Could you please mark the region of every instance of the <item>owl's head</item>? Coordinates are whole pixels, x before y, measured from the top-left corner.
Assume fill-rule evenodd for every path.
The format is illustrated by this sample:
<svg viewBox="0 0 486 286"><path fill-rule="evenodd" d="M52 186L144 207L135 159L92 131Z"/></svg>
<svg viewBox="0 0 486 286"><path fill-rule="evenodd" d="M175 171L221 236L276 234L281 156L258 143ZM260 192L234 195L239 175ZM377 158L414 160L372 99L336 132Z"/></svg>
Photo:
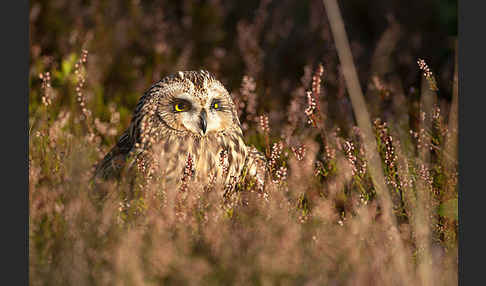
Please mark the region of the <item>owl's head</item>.
<svg viewBox="0 0 486 286"><path fill-rule="evenodd" d="M206 71L203 70L199 71L182 71L167 77L158 83L157 93L159 94L156 115L162 122L167 127L173 131L185 134L189 133L196 136L205 136L209 134L237 128L239 129L240 125L232 99L228 92L220 82L214 78L214 76Z"/></svg>

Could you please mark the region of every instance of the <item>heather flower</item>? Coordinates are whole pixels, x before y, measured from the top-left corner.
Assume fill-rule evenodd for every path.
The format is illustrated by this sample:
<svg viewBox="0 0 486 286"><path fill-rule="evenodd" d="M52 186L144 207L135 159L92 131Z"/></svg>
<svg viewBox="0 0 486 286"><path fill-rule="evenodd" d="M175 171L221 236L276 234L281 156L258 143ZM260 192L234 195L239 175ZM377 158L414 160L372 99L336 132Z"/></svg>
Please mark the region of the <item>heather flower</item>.
<svg viewBox="0 0 486 286"><path fill-rule="evenodd" d="M321 89L321 80L324 70L322 64L319 64L318 68L315 73L312 77L312 91L306 92L307 100L307 107L304 111L308 118L308 123L315 127L318 127L318 124L322 123L320 103Z"/></svg>
<svg viewBox="0 0 486 286"><path fill-rule="evenodd" d="M294 146L290 148L296 157L298 161L302 161L305 156L306 150L306 148L304 144L301 144L301 145L294 147Z"/></svg>
<svg viewBox="0 0 486 286"><path fill-rule="evenodd" d="M52 104L53 96L52 90L51 87L51 81L50 72L47 72L43 74L39 74L39 79L43 80L42 81L42 91L43 89L42 103L47 107Z"/></svg>
<svg viewBox="0 0 486 286"><path fill-rule="evenodd" d="M194 164L191 154L188 154L186 164L185 166L183 175L181 179L181 185L179 189L182 193L183 192L187 191L189 179L193 176L194 172L194 168L193 164Z"/></svg>
<svg viewBox="0 0 486 286"><path fill-rule="evenodd" d="M287 168L283 166L279 166L281 167L275 172L275 178L277 178L272 181L277 184L278 184L282 182L287 180Z"/></svg>
<svg viewBox="0 0 486 286"><path fill-rule="evenodd" d="M283 142L281 141L278 142L273 144L272 146L270 158L269 163L269 167L271 170L276 169L277 165L278 164L282 153L283 147Z"/></svg>
<svg viewBox="0 0 486 286"><path fill-rule="evenodd" d="M266 137L270 133L269 120L267 115L266 114L262 114L264 115L259 116L259 125L260 129Z"/></svg>
<svg viewBox="0 0 486 286"><path fill-rule="evenodd" d="M429 84L429 88L433 91L438 91L438 89L435 77L430 69L423 59L419 59L418 58L417 63L422 71L423 73L423 75L427 80Z"/></svg>
<svg viewBox="0 0 486 286"><path fill-rule="evenodd" d="M312 92L308 91L307 93L306 91L307 101L307 105L308 105L304 112L308 117L308 123L313 125L314 127L316 124L316 122L313 115L314 115L316 109L317 103L315 97L314 97Z"/></svg>

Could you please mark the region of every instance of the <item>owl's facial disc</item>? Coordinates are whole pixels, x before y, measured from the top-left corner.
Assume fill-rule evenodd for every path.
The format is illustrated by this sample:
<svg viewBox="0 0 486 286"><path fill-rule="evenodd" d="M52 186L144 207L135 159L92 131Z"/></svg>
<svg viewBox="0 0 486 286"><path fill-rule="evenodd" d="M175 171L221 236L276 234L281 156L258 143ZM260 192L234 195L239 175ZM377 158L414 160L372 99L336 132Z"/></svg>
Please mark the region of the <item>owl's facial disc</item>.
<svg viewBox="0 0 486 286"><path fill-rule="evenodd" d="M197 136L204 136L216 132L220 132L234 127L234 122L231 98L228 93L220 83L216 81L210 81L197 87L189 89L170 90L171 95L161 101L162 105L161 111L159 114L161 119L165 121L167 125L176 130L183 131L187 131Z"/></svg>

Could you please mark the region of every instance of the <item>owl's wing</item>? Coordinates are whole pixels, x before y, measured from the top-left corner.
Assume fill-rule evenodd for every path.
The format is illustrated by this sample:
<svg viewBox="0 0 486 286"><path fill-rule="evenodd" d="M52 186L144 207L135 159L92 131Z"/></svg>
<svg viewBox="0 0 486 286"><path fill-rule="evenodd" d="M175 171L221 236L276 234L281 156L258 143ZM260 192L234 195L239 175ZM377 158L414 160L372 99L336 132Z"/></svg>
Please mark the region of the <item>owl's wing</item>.
<svg viewBox="0 0 486 286"><path fill-rule="evenodd" d="M144 93L137 104L133 113L132 119L128 128L121 136L116 144L97 166L94 175L95 178L102 178L107 179L117 177L119 177L120 173L128 161L135 162L130 159L136 158L141 153L141 149L135 147L136 142L140 143L140 123L146 114L146 111L143 110L144 105L151 104L148 98L152 98L158 91L157 89L160 85L160 82L155 84L148 90ZM132 164L127 167L131 168Z"/></svg>
<svg viewBox="0 0 486 286"><path fill-rule="evenodd" d="M267 174L267 162L265 156L254 147L252 146L248 146L248 154L245 168L247 171L247 176L251 180L255 182L258 190L263 190Z"/></svg>
<svg viewBox="0 0 486 286"><path fill-rule="evenodd" d="M134 142L130 137L128 129L122 135L115 146L111 149L109 153L100 161L96 167L95 174L94 173L95 178L100 178L107 179L112 178L118 176L125 165L127 157L133 148Z"/></svg>

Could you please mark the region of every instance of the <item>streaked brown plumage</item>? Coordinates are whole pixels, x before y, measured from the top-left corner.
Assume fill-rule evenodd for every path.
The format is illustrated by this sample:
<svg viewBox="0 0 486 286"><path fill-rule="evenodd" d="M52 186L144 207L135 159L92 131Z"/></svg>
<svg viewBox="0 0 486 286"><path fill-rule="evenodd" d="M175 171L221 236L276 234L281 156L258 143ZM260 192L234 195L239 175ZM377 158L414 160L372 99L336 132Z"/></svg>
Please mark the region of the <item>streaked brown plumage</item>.
<svg viewBox="0 0 486 286"><path fill-rule="evenodd" d="M254 148L245 144L240 124L233 101L224 86L208 72L202 70L180 72L166 77L152 86L141 98L134 111L130 126L122 135L117 143L98 165L95 172L96 177L108 178L117 176L131 158L147 174L152 177L157 177L168 183L180 184L189 158L190 157L192 169L191 180L197 184L207 185L210 181L226 185L233 185L241 179L243 174L255 179L259 186L263 187L266 170L265 157Z"/></svg>

